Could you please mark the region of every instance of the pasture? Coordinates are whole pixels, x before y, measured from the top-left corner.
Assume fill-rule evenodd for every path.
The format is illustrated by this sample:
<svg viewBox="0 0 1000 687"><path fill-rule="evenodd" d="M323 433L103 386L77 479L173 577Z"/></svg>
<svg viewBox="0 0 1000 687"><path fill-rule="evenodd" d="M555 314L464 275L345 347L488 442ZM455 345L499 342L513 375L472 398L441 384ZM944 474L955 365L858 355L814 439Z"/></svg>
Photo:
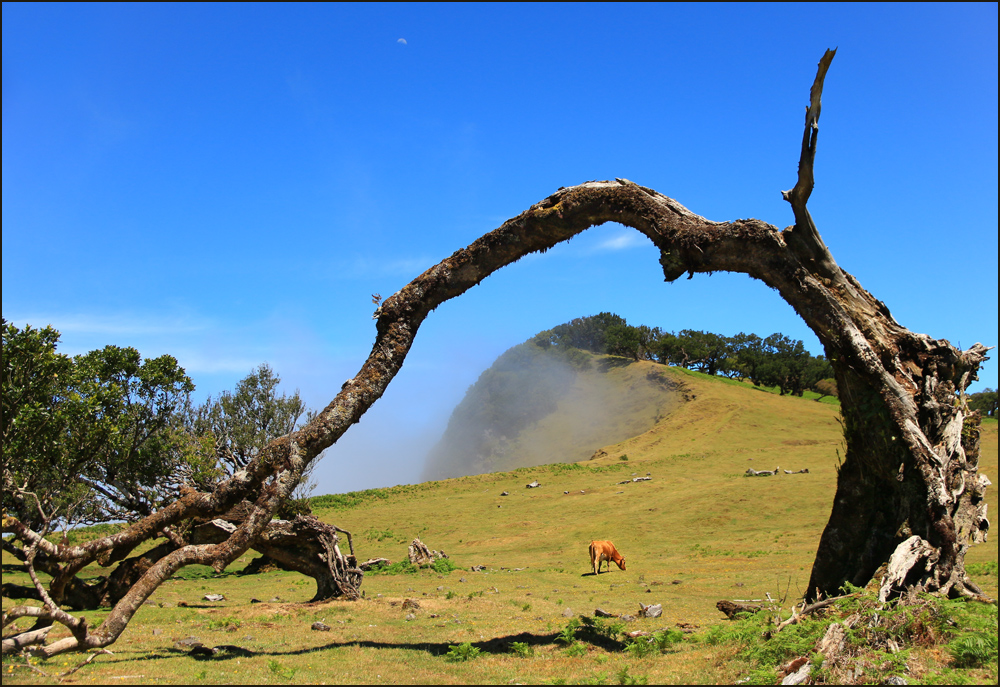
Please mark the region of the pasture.
<svg viewBox="0 0 1000 687"><path fill-rule="evenodd" d="M161 587L108 654L65 678L66 683L446 683L581 682L730 683L747 675L748 664L736 659L734 643L706 641L710 627L729 623L714 606L719 599L778 599L786 612L805 590L815 550L834 496L838 453L844 452L836 404L780 395L670 367L693 398L640 435L606 448L596 459L318 498L314 511L320 518L352 532L357 557L405 560L407 544L417 536L430 548L445 551L457 569L366 574L362 601L305 604L315 591L312 579L284 571L244 576L238 573L256 554L250 552L221 576L206 568L187 568ZM637 614L640 604L663 604L663 617L626 622L625 631L683 628L686 635L665 653L645 656L629 650L605 620L565 642L567 625L599 608L613 614ZM3 662L4 684L38 683L79 663L83 657L69 654L30 668L16 660ZM987 595L997 598L996 538L971 550L967 560ZM627 569L593 575L587 546L592 539L610 539L627 560ZM944 651L915 649L908 660L926 681L955 680ZM981 472L997 479L997 423L989 420L983 426ZM191 637L207 646L232 646L207 659L191 656L182 641ZM26 583L28 578L5 553L3 581ZM745 478L746 469L771 470L776 467L805 473ZM962 678L976 681L996 679L995 667ZM100 623L104 611L85 613L92 625ZM225 595L225 601L204 601L209 593ZM323 622L330 630L311 630L313 622ZM524 488L536 479L540 488Z"/></svg>

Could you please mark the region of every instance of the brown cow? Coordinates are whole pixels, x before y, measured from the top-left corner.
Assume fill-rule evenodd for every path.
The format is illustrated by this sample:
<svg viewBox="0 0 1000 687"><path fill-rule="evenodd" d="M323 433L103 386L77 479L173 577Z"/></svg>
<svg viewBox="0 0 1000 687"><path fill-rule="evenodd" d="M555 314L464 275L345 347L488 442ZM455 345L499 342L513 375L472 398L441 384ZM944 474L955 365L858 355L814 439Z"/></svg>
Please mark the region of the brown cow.
<svg viewBox="0 0 1000 687"><path fill-rule="evenodd" d="M610 564L612 560L621 570L626 571L625 560L616 549L613 543L609 541L592 541L589 548L591 562L595 575L600 574L601 562L608 561L608 571L610 571Z"/></svg>

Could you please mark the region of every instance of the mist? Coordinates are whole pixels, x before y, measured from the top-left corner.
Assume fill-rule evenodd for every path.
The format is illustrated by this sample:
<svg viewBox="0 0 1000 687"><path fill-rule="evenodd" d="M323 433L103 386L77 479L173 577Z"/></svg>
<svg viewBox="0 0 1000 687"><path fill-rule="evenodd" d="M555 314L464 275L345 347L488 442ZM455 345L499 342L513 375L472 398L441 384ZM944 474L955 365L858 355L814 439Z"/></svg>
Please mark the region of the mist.
<svg viewBox="0 0 1000 687"><path fill-rule="evenodd" d="M654 363L637 363L563 347L542 348L530 341L508 350L472 385L451 416L444 434L428 453L422 479L429 480L509 470L552 463L581 461L592 457L598 449L647 431L677 404L677 396L665 382Z"/></svg>

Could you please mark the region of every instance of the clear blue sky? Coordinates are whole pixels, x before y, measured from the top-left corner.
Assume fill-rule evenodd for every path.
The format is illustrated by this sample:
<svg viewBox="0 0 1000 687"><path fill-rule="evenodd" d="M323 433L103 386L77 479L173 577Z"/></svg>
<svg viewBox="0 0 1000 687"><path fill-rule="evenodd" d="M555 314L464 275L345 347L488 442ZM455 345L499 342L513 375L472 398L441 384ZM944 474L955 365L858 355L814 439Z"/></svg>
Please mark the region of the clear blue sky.
<svg viewBox="0 0 1000 687"><path fill-rule="evenodd" d="M106 5L3 4L2 309L7 320L60 329L65 353L78 353L108 344L136 346L145 357L173 353L196 382L198 400L228 388L265 360L316 409L326 404L366 358L374 338L371 293L390 295L426 268L563 186L620 176L657 189L712 220L756 217L782 227L793 220L779 192L793 186L808 90L825 48L840 47L826 81L812 213L836 260L888 306L903 326L963 345L997 343L997 4L620 5ZM635 325L792 335L820 354L819 342L778 294L742 275L715 274L664 285L652 244L632 230L605 225L547 253L522 260L430 315L402 371L381 401L329 453L319 468L320 494L416 481L426 447L440 435L452 407L498 354L543 329L579 316L613 310ZM973 389L998 386L995 351Z"/></svg>

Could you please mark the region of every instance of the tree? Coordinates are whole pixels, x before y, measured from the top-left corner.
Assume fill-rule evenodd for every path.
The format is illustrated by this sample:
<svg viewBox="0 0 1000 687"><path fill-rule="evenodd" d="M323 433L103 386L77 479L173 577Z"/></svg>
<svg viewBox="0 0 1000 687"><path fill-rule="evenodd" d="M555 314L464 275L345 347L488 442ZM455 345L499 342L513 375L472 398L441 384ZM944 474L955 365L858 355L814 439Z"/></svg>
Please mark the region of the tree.
<svg viewBox="0 0 1000 687"><path fill-rule="evenodd" d="M131 549L167 527L222 514L245 499L251 508L224 540L204 545L188 543L155 562L110 611L101 625L93 629L46 600L45 614L70 628L72 635L40 650L44 655L107 646L117 639L137 610L158 585L183 566L198 563L222 570L246 551L267 526L282 501L289 497L309 463L342 435L381 396L402 365L421 323L436 307L472 288L493 272L533 252L544 251L594 225L614 221L637 229L657 245L666 282L699 272L731 271L748 274L777 290L818 336L834 369L844 419L847 448L831 516L818 547L807 596L836 593L845 581L863 585L891 558L896 573L886 585L951 595L984 598L965 572L965 551L988 530L983 495L988 481L977 473L979 452L978 413L970 413L963 395L989 351L979 343L963 352L946 341L911 332L894 320L889 310L834 261L806 207L812 188L822 87L835 51L828 51L821 60L807 106L797 183L783 195L792 207L795 223L783 230L756 219L711 222L656 191L623 179L564 187L420 275L376 308L376 339L368 359L325 409L303 428L271 442L242 468L203 493L195 490L117 534L77 546L55 545L14 517L4 517L3 530L58 559L80 565L113 552Z"/></svg>
<svg viewBox="0 0 1000 687"><path fill-rule="evenodd" d="M60 335L53 328L20 330L3 321L4 511L36 526L57 521L65 527L145 516L175 499L180 484L192 467L184 446L172 430L174 413L194 386L171 355L143 361L136 349L111 346L72 358L54 352Z"/></svg>
<svg viewBox="0 0 1000 687"><path fill-rule="evenodd" d="M996 419L998 406L997 395L997 391L987 387L984 391L970 394L968 403L970 409L977 410L983 415Z"/></svg>

